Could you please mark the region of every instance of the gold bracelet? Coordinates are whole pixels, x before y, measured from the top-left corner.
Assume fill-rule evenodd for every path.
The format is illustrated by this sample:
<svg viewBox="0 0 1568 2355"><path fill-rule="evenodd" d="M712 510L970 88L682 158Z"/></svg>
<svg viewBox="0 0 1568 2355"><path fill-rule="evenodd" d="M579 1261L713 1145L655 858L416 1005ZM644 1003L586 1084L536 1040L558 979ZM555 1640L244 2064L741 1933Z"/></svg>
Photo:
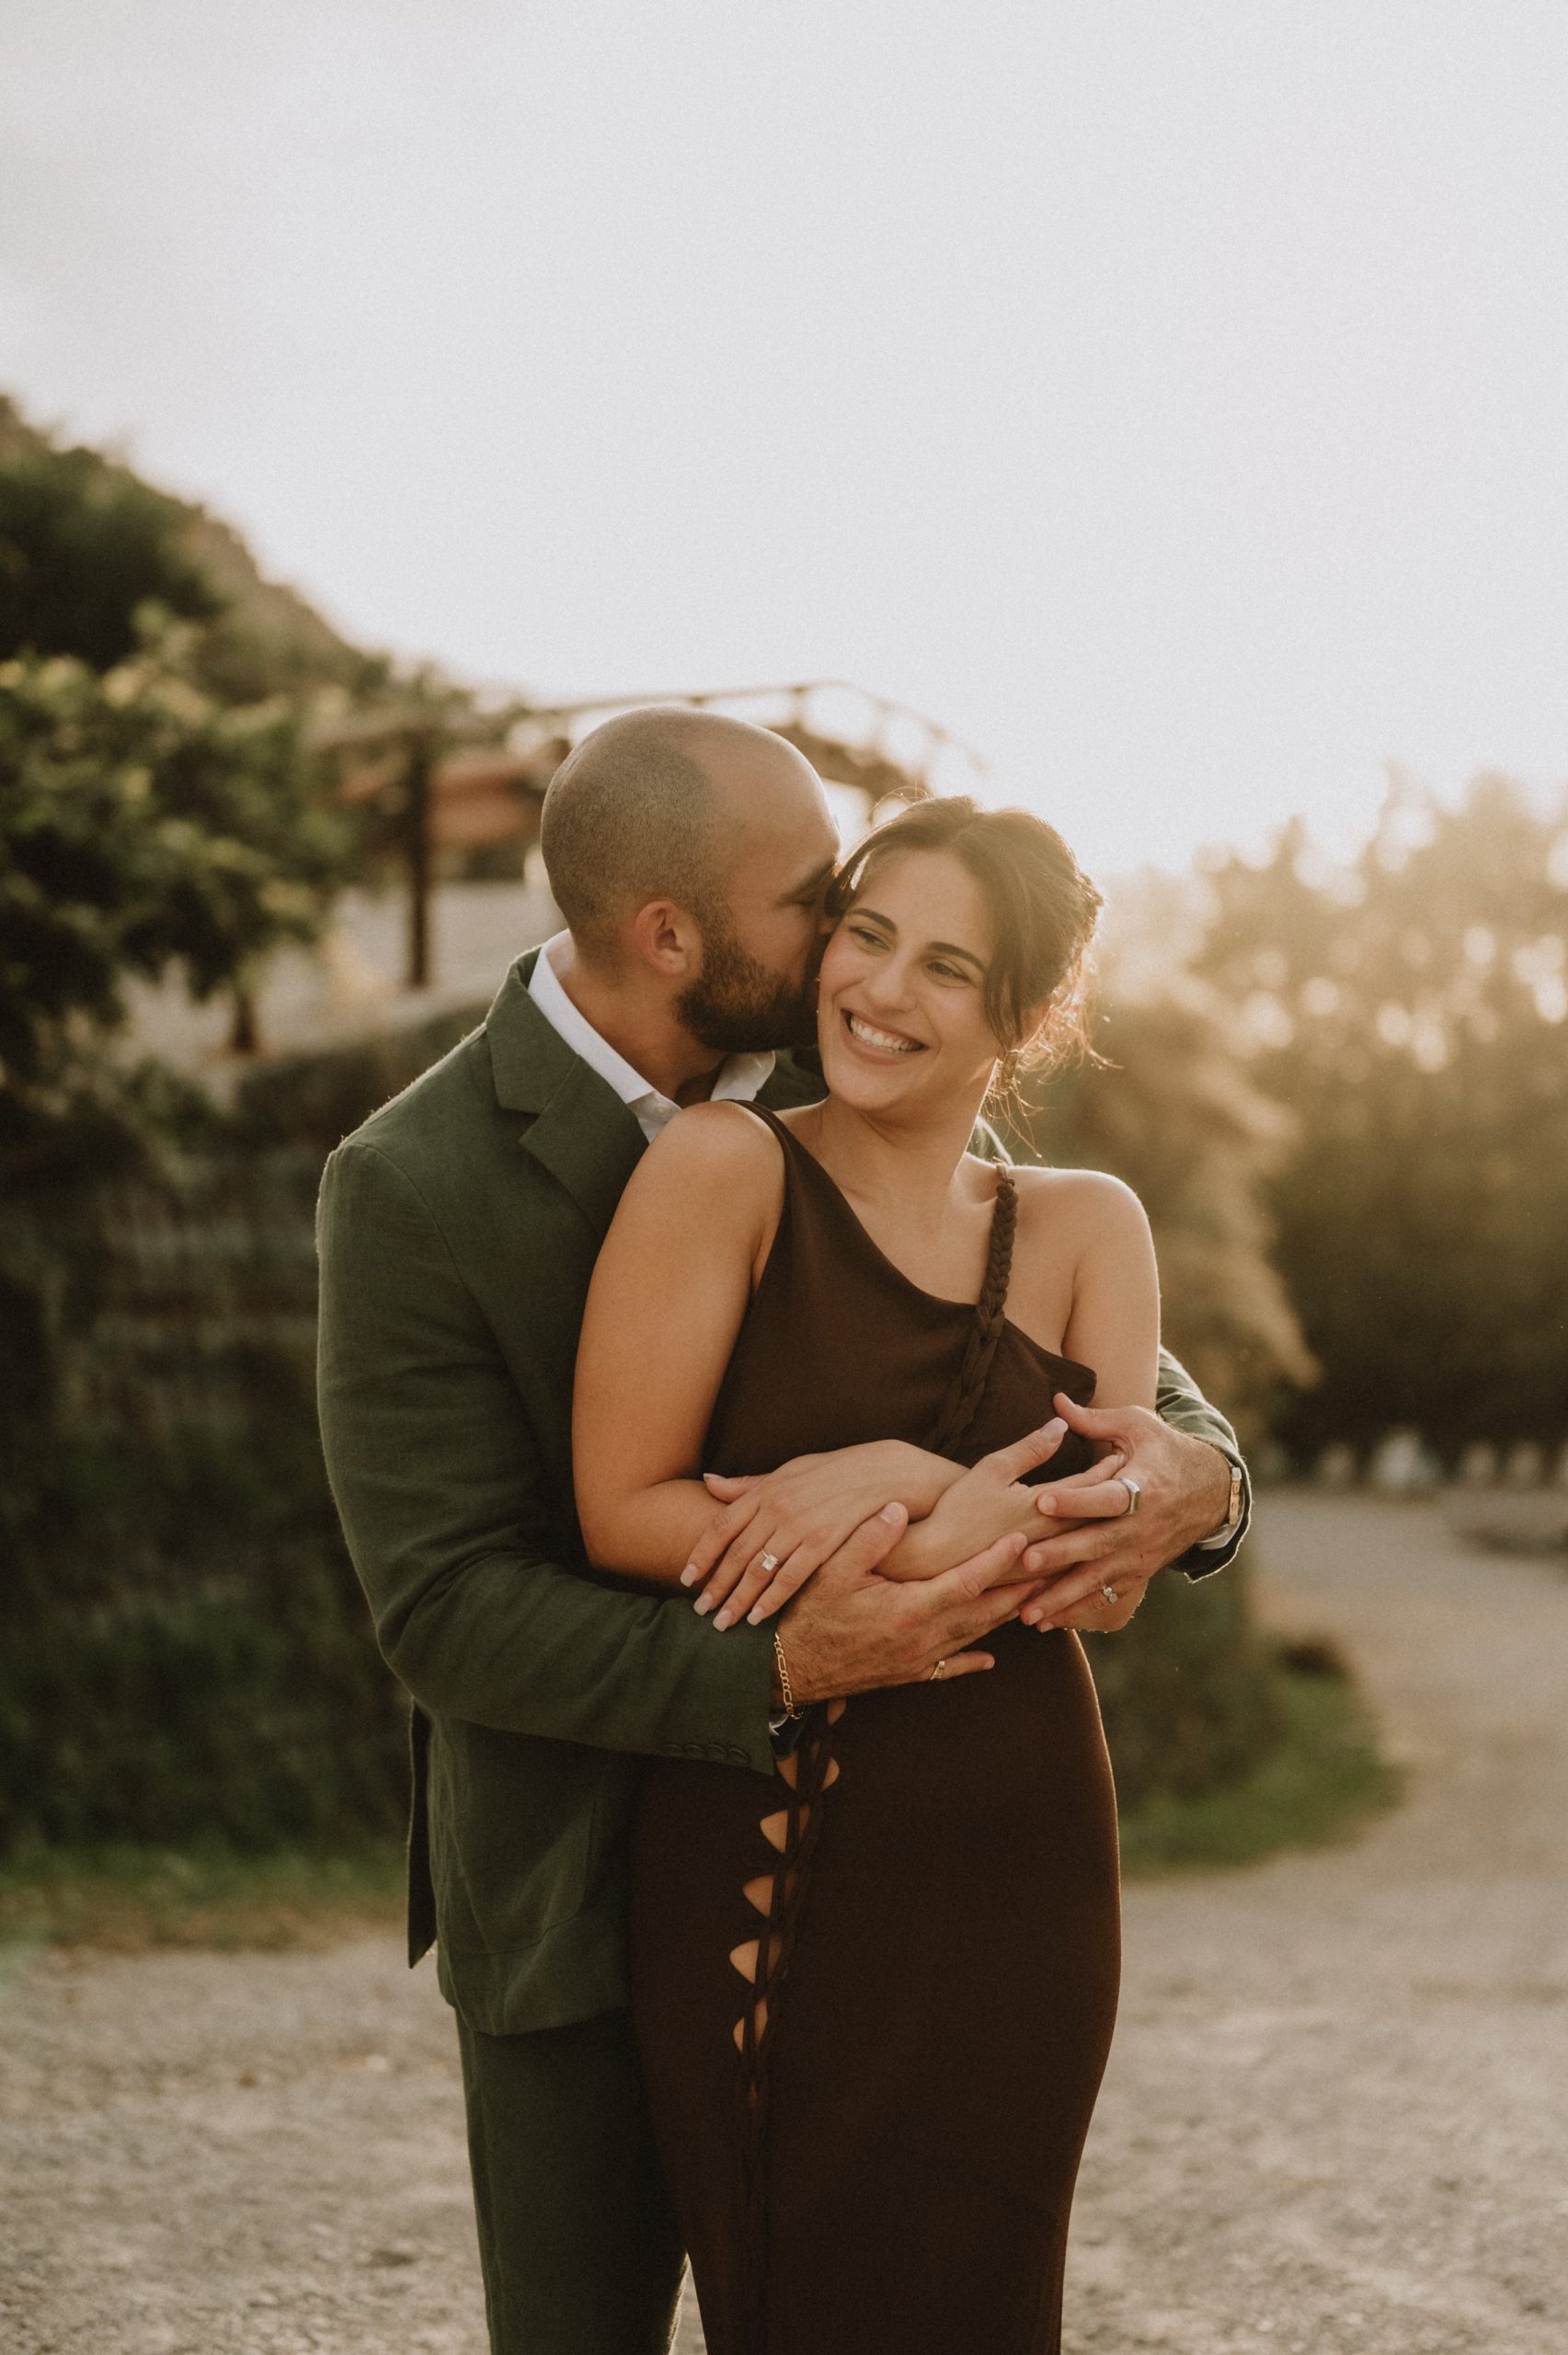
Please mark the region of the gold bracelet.
<svg viewBox="0 0 1568 2355"><path fill-rule="evenodd" d="M776 1671L786 1719L794 1720L804 1714L795 1703L780 1633L775 1629L773 1639Z"/></svg>

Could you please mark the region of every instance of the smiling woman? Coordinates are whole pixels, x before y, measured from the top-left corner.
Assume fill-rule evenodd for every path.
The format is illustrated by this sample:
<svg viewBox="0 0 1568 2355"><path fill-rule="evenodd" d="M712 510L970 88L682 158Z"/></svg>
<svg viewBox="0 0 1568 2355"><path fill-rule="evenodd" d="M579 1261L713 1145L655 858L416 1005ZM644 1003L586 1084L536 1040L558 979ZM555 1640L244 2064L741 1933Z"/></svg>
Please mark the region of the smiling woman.
<svg viewBox="0 0 1568 2355"><path fill-rule="evenodd" d="M970 882L968 944L932 936L917 944L923 967L936 983L977 992L991 1040L1010 1070L1038 1068L1064 1059L1085 1045L1082 985L1088 948L1103 901L1056 829L1021 810L984 811L968 797L955 796L914 805L872 833L843 865L832 895L832 912L844 917L830 949L847 967L854 942L867 964L899 954L898 928L876 904L872 886L893 856L914 852L944 853L964 870Z"/></svg>
<svg viewBox="0 0 1568 2355"><path fill-rule="evenodd" d="M1093 1683L1074 1627L1118 1628L1139 1599L1109 1581L1046 1626L1020 1624L1019 1549L1039 1526L1037 1481L1086 1476L1131 1491L1067 1423L1065 1407L1154 1405L1159 1292L1146 1219L1129 1190L1093 1171L1000 1169L968 1152L977 1116L1009 1057L1060 1055L1079 1031L1078 984L1099 898L1056 833L1038 820L953 799L905 812L850 859L818 979L818 1032L827 1097L786 1111L715 1102L682 1113L636 1166L596 1266L578 1349L573 1469L585 1541L597 1562L655 1585L688 1582L706 1475L763 1488L832 1465L853 1503L841 1528L767 1510L738 1540L739 1564L710 1621L718 1643L772 1617L782 1710L801 1722L771 1785L715 1754L649 1762L634 1839L634 2005L656 2132L693 2270L711 2355L857 2355L869 2345L933 2355L972 2343L995 2355L1056 2355L1068 2211L1116 2009L1118 1932L1115 1801ZM952 1642L898 1683L812 1660L808 1606L845 1586L837 1549L884 1499L901 1533L866 1589L967 1579L995 1604L983 1654Z"/></svg>

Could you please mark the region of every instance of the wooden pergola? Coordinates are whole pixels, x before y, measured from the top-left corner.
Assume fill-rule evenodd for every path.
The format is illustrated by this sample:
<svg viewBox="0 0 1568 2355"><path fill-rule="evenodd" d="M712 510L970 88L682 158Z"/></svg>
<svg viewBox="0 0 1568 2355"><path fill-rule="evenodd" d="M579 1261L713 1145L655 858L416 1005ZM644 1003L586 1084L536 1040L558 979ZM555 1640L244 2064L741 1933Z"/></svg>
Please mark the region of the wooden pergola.
<svg viewBox="0 0 1568 2355"><path fill-rule="evenodd" d="M779 685L658 695L613 695L550 705L511 702L483 711L454 697L433 697L326 725L316 741L338 760L341 799L375 816L407 879L406 986L422 987L429 979L429 902L439 855L516 845L521 858L538 839L542 804L551 779L577 740L601 720L645 702L679 703L752 718L796 746L826 782L849 789L863 800L866 821L887 800L924 798L936 789L937 775L981 779L985 765L974 752L935 720L841 681L821 680Z"/></svg>

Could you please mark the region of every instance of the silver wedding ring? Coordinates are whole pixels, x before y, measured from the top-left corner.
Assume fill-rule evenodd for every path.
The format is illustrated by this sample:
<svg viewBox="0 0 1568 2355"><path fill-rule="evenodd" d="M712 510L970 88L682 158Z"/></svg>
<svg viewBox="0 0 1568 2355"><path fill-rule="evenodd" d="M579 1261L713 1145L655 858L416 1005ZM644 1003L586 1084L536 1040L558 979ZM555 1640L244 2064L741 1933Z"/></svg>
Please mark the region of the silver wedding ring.
<svg viewBox="0 0 1568 2355"><path fill-rule="evenodd" d="M1139 1511L1141 1499L1140 1485L1131 1476L1117 1476L1118 1484L1123 1487L1127 1498L1126 1511L1128 1516Z"/></svg>
<svg viewBox="0 0 1568 2355"><path fill-rule="evenodd" d="M1121 1599L1117 1588L1108 1583L1103 1583L1099 1591L1107 1605L1116 1606Z"/></svg>
<svg viewBox="0 0 1568 2355"><path fill-rule="evenodd" d="M770 1552L764 1551L760 1557L760 1564L764 1572L770 1575L776 1571L779 1566L779 1557Z"/></svg>

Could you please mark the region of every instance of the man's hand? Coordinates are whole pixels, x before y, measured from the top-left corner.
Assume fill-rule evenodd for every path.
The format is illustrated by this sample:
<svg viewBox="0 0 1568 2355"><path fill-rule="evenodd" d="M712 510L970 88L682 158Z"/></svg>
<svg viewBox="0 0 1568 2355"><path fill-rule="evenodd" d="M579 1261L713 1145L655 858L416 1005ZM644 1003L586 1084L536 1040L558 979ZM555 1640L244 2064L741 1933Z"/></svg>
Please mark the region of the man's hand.
<svg viewBox="0 0 1568 2355"><path fill-rule="evenodd" d="M900 1505L891 1505L862 1525L823 1565L777 1624L795 1700L804 1702L841 1697L857 1692L929 1680L940 1661L944 1680L992 1667L992 1656L970 1647L1016 1614L1036 1581L1018 1582L1015 1569L1025 1541L1022 1532L1010 1532L970 1559L936 1577L915 1582L897 1582L877 1575L878 1567L900 1538L908 1517Z"/></svg>
<svg viewBox="0 0 1568 2355"><path fill-rule="evenodd" d="M1054 1402L1058 1413L1078 1432L1114 1450L1121 1460L1110 1477L1104 1459L1086 1473L1043 1488L1037 1493L1037 1511L1065 1524L1059 1534L1030 1545L1021 1567L1051 1581L1025 1604L1020 1615L1030 1626L1111 1629L1127 1624L1154 1572L1216 1531L1226 1518L1230 1468L1219 1451L1206 1442L1177 1431L1147 1408L1086 1409L1059 1393ZM1138 1482L1140 1509L1130 1513L1122 1476ZM1105 1589L1116 1590L1116 1603L1105 1601Z"/></svg>

